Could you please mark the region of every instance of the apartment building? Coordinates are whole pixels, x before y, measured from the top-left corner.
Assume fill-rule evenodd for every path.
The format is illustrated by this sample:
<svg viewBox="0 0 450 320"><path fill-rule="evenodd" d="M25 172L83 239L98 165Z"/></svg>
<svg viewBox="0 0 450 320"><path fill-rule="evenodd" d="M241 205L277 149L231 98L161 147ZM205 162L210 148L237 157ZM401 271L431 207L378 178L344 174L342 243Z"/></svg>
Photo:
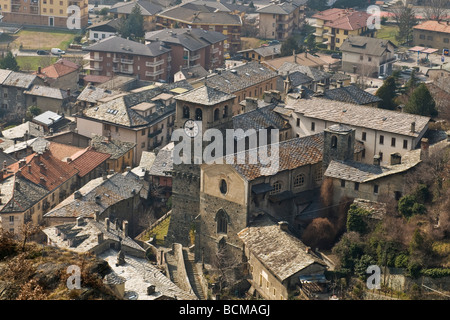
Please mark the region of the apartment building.
<svg viewBox="0 0 450 320"><path fill-rule="evenodd" d="M413 43L415 46L419 46L431 48L438 49L440 53L447 49L447 52L450 48L450 21L435 21L429 20L419 24L413 27Z"/></svg>
<svg viewBox="0 0 450 320"><path fill-rule="evenodd" d="M274 39L283 40L292 35L293 31L299 28L304 21L304 5L302 5L298 2L294 1L286 1L284 2L274 2L260 8L256 11L259 15L259 37L266 39Z"/></svg>
<svg viewBox="0 0 450 320"><path fill-rule="evenodd" d="M0 4L3 17L3 22L25 25L36 25L67 28L72 29L81 29L87 27L88 23L88 0L1 0ZM73 10L72 6L80 8ZM74 19L80 20L78 24Z"/></svg>
<svg viewBox="0 0 450 320"><path fill-rule="evenodd" d="M109 11L115 18L123 19L127 19L132 12L134 7L137 5L140 9L144 24L144 30L150 30L154 27L155 21L155 15L159 12L163 10L163 6L155 2L150 1L136 0L130 1L118 2L113 5Z"/></svg>
<svg viewBox="0 0 450 320"><path fill-rule="evenodd" d="M355 139L364 145L360 162L372 164L376 155L381 164L388 164L390 160L390 154L397 153L401 156L411 150L416 149L427 130L431 118L367 106L313 97L309 99L288 99L285 108L293 111L288 118L293 130L293 134L301 137L315 134L335 124L342 124L350 127L355 130Z"/></svg>
<svg viewBox="0 0 450 320"><path fill-rule="evenodd" d="M174 75L183 68L188 68L196 66L200 66L208 70L213 70L223 65L224 61L224 44L228 37L219 32L206 30L195 28L180 28L178 29L166 29L146 33L145 37L146 43L160 42L166 47L171 49L171 60L170 79L173 79Z"/></svg>
<svg viewBox="0 0 450 320"><path fill-rule="evenodd" d="M361 35L374 37L375 29L369 29L368 24L370 15L366 12L356 11L353 9L343 9L334 8L319 12L311 17L317 20L313 26L317 29L314 33L317 43L326 45L328 50L335 50L339 49L343 42L351 35Z"/></svg>
<svg viewBox="0 0 450 320"><path fill-rule="evenodd" d="M170 75L170 71L171 49L164 46L159 42L153 42L148 44L144 44L126 39L117 36L113 36L102 40L86 48L89 53L83 59L89 62L83 67L92 75L98 75L111 77L118 74L137 76L141 80L153 81L168 80Z"/></svg>
<svg viewBox="0 0 450 320"><path fill-rule="evenodd" d="M217 5L211 4L197 4L188 2L167 9L161 12L156 15L156 28L161 29L170 28L168 29L179 28L197 28L219 32L227 36L227 38L224 42L224 47L225 53L235 53L241 49L241 31L243 23L240 16L232 13L227 9L217 8Z"/></svg>

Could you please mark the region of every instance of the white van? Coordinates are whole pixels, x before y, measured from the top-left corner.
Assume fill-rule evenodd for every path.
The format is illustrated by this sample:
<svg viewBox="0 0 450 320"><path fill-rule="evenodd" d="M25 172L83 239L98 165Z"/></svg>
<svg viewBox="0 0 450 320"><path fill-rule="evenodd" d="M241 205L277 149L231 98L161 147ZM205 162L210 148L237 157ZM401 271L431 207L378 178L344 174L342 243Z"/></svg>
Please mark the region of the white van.
<svg viewBox="0 0 450 320"><path fill-rule="evenodd" d="M62 50L58 48L52 48L51 51L52 54L55 55L60 55L65 54L65 51Z"/></svg>

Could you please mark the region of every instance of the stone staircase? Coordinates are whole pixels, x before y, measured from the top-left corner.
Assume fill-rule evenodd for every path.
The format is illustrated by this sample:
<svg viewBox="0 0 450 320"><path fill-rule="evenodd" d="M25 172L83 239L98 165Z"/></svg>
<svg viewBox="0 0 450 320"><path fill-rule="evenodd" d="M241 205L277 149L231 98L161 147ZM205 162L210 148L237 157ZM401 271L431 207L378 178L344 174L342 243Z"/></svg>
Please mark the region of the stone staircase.
<svg viewBox="0 0 450 320"><path fill-rule="evenodd" d="M199 299L200 300L206 300L206 296L202 288L201 282L200 278L201 276L194 260L194 255L187 250L189 249L183 249L183 256L187 274L192 288L195 294Z"/></svg>

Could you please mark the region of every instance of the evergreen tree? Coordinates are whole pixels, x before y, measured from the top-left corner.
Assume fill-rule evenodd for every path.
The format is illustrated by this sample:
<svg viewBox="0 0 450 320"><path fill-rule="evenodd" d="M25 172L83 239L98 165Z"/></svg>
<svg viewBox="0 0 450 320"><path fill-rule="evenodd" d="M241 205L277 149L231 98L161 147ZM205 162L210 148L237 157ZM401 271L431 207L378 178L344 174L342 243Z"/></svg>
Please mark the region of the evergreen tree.
<svg viewBox="0 0 450 320"><path fill-rule="evenodd" d="M281 57L293 55L292 54L293 52L298 53L303 52L303 48L299 46L299 45L296 39L292 36L290 36L282 43L280 51L281 51Z"/></svg>
<svg viewBox="0 0 450 320"><path fill-rule="evenodd" d="M309 34L306 39L305 44L307 48L310 52L315 52L316 47L316 43L315 36L313 34Z"/></svg>
<svg viewBox="0 0 450 320"><path fill-rule="evenodd" d="M119 32L123 38L133 37L134 38L140 38L144 37L145 33L144 28L144 20L142 15L141 10L137 3L133 8L130 14L127 19L122 18L119 24Z"/></svg>
<svg viewBox="0 0 450 320"><path fill-rule="evenodd" d="M0 68L3 69L8 69L12 71L19 71L19 69L20 69L16 59L13 55L11 51L8 51L6 55L3 59L0 60Z"/></svg>
<svg viewBox="0 0 450 320"><path fill-rule="evenodd" d="M405 92L408 94L412 93L414 89L418 86L418 80L415 74L416 73L415 69L412 69L411 76L410 74L410 78L408 81L405 86Z"/></svg>
<svg viewBox="0 0 450 320"><path fill-rule="evenodd" d="M321 11L327 9L327 0L308 0L307 3L307 7L313 10L316 10Z"/></svg>
<svg viewBox="0 0 450 320"><path fill-rule="evenodd" d="M424 83L421 83L412 93L404 109L405 112L415 114L434 117L437 116L436 104L427 87Z"/></svg>
<svg viewBox="0 0 450 320"><path fill-rule="evenodd" d="M377 107L385 109L394 110L396 106L394 99L396 96L396 87L397 87L395 79L393 76L389 76L383 83L383 85L379 88L375 94L377 96L382 100Z"/></svg>

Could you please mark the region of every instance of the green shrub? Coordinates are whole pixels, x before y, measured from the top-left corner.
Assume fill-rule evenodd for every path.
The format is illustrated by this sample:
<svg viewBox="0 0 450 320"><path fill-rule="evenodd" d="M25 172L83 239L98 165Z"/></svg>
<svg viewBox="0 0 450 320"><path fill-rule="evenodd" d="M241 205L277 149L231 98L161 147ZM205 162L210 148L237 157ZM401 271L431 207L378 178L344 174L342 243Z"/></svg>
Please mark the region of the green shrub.
<svg viewBox="0 0 450 320"><path fill-rule="evenodd" d="M369 212L363 209L357 207L356 205L352 204L348 212L347 217L347 230L349 231L353 231L358 232L362 234L366 233L368 228L366 223L363 218L369 214Z"/></svg>
<svg viewBox="0 0 450 320"><path fill-rule="evenodd" d="M429 269L425 269L421 270L421 274L424 276L427 276L433 278L437 278L446 277L450 276L450 269L448 268L433 268Z"/></svg>
<svg viewBox="0 0 450 320"><path fill-rule="evenodd" d="M407 275L413 278L418 278L421 274L421 270L422 268L420 264L414 262L410 262L407 267Z"/></svg>
<svg viewBox="0 0 450 320"><path fill-rule="evenodd" d="M409 259L408 255L404 254L400 254L395 258L395 262L394 266L397 268L406 268L408 267Z"/></svg>

